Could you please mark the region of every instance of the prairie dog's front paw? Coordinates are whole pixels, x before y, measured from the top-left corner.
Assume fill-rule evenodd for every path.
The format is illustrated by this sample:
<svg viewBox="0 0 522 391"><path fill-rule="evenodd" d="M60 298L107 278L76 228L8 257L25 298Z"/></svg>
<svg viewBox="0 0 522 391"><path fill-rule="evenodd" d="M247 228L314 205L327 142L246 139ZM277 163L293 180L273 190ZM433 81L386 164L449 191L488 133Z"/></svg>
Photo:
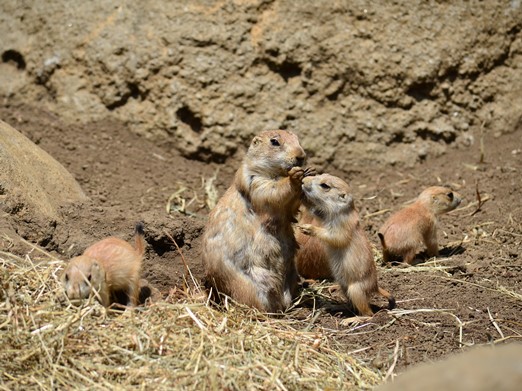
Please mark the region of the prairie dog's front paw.
<svg viewBox="0 0 522 391"><path fill-rule="evenodd" d="M306 235L313 236L315 235L315 230L313 225L309 224L299 224L295 226L298 229L304 234Z"/></svg>
<svg viewBox="0 0 522 391"><path fill-rule="evenodd" d="M301 182L305 172L303 168L301 167L295 166L297 167L292 167L288 172L288 174L291 180L294 181Z"/></svg>
<svg viewBox="0 0 522 391"><path fill-rule="evenodd" d="M317 175L317 170L313 167L306 167L304 171L304 177L313 176Z"/></svg>

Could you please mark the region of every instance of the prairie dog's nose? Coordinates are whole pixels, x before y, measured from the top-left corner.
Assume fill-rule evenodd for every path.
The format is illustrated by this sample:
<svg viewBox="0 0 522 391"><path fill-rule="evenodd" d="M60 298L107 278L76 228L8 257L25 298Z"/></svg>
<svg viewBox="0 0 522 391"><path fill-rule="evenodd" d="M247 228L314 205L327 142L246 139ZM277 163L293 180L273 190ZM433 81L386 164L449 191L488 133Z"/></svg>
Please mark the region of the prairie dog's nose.
<svg viewBox="0 0 522 391"><path fill-rule="evenodd" d="M310 184L312 182L313 178L314 177L308 176L306 178L305 176L302 180L303 185L304 184L307 183L305 184Z"/></svg>
<svg viewBox="0 0 522 391"><path fill-rule="evenodd" d="M462 203L463 198L460 193L454 192L453 191L454 197L454 198L456 201L457 205L460 205L461 201Z"/></svg>
<svg viewBox="0 0 522 391"><path fill-rule="evenodd" d="M302 188L305 189L310 189L312 185L313 177L304 177L302 180Z"/></svg>

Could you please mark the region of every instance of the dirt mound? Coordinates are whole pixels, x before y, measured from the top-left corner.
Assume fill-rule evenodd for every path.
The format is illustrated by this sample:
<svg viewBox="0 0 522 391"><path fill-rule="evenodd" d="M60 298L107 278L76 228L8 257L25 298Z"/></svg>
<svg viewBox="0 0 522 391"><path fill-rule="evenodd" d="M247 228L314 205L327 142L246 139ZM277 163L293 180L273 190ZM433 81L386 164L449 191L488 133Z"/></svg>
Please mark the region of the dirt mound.
<svg viewBox="0 0 522 391"><path fill-rule="evenodd" d="M68 207L72 204L79 204L86 201L87 197L72 176L65 168L46 152L37 146L26 137L4 122L0 120L0 162L0 206L3 213L17 221L32 222L35 229L45 226L55 226L58 220L62 220L62 209ZM5 229L6 216L4 216L3 224ZM39 238L41 243L43 238Z"/></svg>

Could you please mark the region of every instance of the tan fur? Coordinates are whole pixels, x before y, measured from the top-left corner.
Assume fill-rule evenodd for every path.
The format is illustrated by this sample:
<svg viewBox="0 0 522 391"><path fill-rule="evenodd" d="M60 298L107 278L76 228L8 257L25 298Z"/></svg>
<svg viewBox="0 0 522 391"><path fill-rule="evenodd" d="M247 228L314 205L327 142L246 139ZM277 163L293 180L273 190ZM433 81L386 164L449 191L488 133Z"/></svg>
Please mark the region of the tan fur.
<svg viewBox="0 0 522 391"><path fill-rule="evenodd" d="M140 275L142 259L145 249L145 242L143 232L143 227L140 222L136 227L134 239L135 245L134 247L124 240L114 237L104 239L88 247L83 254L70 260L62 276L62 281L66 294L70 300L87 299L93 293L104 306L109 307L115 300L114 293L121 291L126 292L128 299L128 305L138 305Z"/></svg>
<svg viewBox="0 0 522 391"><path fill-rule="evenodd" d="M291 224L298 210L301 193L301 181L306 172L300 167L304 164L305 153L299 143L296 135L290 132L279 130L262 132L254 138L242 163L236 174L233 183L210 214L203 240L203 260L206 271L206 279L208 284L219 292L228 295L238 302L269 312L283 311L289 306L297 288L297 274L294 261L296 244Z"/></svg>
<svg viewBox="0 0 522 391"><path fill-rule="evenodd" d="M305 234L313 237L321 241L325 248L331 273L336 281L340 284L342 291L354 305L360 314L367 316L374 315L369 303L372 294L378 293L388 299L390 309L394 307L396 301L388 292L378 286L376 266L373 257L370 244L362 226L351 195L349 186L342 179L326 174L303 178L303 202L310 214L314 216L317 225L305 224L300 224L296 227Z"/></svg>
<svg viewBox="0 0 522 391"><path fill-rule="evenodd" d="M391 261L400 256L405 263L412 264L417 254L425 247L429 257L438 256L437 227L437 216L453 210L461 203L461 195L446 187L434 186L426 189L421 193L415 202L390 216L380 229L378 234L383 248L383 257L386 262Z"/></svg>

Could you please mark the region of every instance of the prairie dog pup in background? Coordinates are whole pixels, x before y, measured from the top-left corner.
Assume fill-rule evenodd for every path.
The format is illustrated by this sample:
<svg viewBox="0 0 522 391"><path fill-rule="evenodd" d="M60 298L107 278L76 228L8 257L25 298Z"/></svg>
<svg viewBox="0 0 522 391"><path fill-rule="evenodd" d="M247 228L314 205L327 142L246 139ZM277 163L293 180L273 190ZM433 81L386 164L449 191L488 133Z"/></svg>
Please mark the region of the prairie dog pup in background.
<svg viewBox="0 0 522 391"><path fill-rule="evenodd" d="M262 132L254 138L232 184L210 213L203 240L203 261L206 271L206 282L214 289L231 297L236 301L266 312L276 312L285 310L290 304L296 292L298 276L295 267L295 259L296 243L291 223L293 222L300 203L302 178L311 172L302 168L306 155L295 134L282 130L271 130Z"/></svg>
<svg viewBox="0 0 522 391"><path fill-rule="evenodd" d="M62 275L62 282L66 295L70 300L87 299L94 289L101 304L107 307L115 302L117 292L124 292L127 296L127 305L135 306L138 304L140 275L142 260L145 249L143 223L138 223L135 228L134 247L124 240L114 237L110 237L97 242L86 249L83 254L70 260Z"/></svg>
<svg viewBox="0 0 522 391"><path fill-rule="evenodd" d="M393 214L385 221L378 234L383 250L383 257L386 262L391 261L398 257L402 258L405 263L412 264L417 254L425 247L429 257L438 256L437 227L437 216L453 210L461 203L461 195L446 187L434 186L426 189L420 194L414 203Z"/></svg>
<svg viewBox="0 0 522 391"><path fill-rule="evenodd" d="M303 178L303 203L320 225L300 224L296 227L305 234L317 238L324 244L331 271L335 281L339 283L344 294L354 305L360 314L367 316L372 316L373 312L369 304L370 299L373 294L378 293L387 298L391 310L395 305L395 301L392 295L378 286L377 277L377 272L370 244L360 222L349 187L342 179L328 174L324 174L316 176Z"/></svg>

